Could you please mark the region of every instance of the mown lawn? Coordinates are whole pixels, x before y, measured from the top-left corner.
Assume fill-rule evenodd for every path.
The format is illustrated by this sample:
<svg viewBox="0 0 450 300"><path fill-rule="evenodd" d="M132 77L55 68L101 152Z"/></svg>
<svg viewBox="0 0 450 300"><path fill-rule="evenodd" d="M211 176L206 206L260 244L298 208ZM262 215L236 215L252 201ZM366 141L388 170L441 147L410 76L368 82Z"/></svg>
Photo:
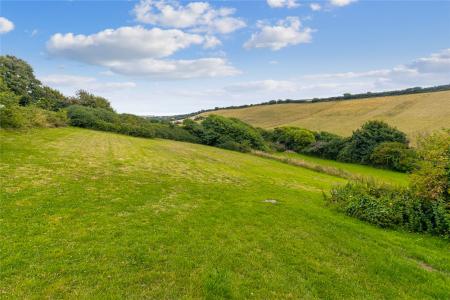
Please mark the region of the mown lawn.
<svg viewBox="0 0 450 300"><path fill-rule="evenodd" d="M1 146L0 255L0 294L2 298L152 298L179 299L202 298L306 299L311 298L387 298L450 299L450 242L426 235L383 230L332 211L323 203L322 192L345 180L271 160L210 147L164 140L149 140L73 128L36 130L24 133L0 131ZM277 199L277 204L263 203L267 199Z"/></svg>
<svg viewBox="0 0 450 300"><path fill-rule="evenodd" d="M274 156L288 158L293 160L304 161L316 165L326 167L330 167L338 169L364 179L373 180L384 183L387 183L400 186L404 186L408 185L409 181L409 175L404 173L396 172L388 170L371 167L358 164L345 163L311 156L290 152L278 152L273 154L276 155Z"/></svg>

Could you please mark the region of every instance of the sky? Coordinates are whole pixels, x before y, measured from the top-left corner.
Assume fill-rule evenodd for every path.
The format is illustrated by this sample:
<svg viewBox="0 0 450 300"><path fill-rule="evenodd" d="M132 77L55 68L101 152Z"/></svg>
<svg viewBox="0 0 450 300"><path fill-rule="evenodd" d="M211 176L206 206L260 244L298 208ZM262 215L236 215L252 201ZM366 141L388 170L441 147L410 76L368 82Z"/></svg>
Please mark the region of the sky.
<svg viewBox="0 0 450 300"><path fill-rule="evenodd" d="M450 84L450 1L393 1L335 0L313 1L291 0L225 1L205 1L199 2L163 0L115 1L15 1L1 0L0 5L0 43L1 55L13 55L25 60L32 65L39 80L69 96L80 88L108 98L117 112L144 115L166 115L186 113L210 108L263 102L274 99L302 99L340 95L346 93L374 92L420 86Z"/></svg>

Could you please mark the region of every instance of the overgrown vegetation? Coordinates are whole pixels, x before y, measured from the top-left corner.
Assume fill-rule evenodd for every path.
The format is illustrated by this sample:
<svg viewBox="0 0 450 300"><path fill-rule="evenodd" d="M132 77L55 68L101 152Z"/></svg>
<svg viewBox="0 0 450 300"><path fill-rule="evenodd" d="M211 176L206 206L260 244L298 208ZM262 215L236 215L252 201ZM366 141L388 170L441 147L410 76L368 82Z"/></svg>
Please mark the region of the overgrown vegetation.
<svg viewBox="0 0 450 300"><path fill-rule="evenodd" d="M273 149L280 151L290 150L296 152L334 160L370 165L403 172L408 172L413 170L416 160L416 156L414 150L409 148L407 139L405 134L397 129L381 121L369 121L356 131L348 138L344 138L334 134L326 132L315 132L305 129L294 127L284 127L276 128L272 131L267 131L263 134L272 145Z"/></svg>
<svg viewBox="0 0 450 300"><path fill-rule="evenodd" d="M333 189L329 200L335 207L349 215L382 227L401 227L411 231L438 234L450 238L450 131L441 131L421 139L418 150L419 157L417 170L413 173L410 187L403 189L396 187L379 185L374 183L362 182L351 182L345 185Z"/></svg>
<svg viewBox="0 0 450 300"><path fill-rule="evenodd" d="M224 117L215 115L210 115L200 123L196 123L195 121L188 119L184 120L183 127L192 134L195 135L202 144L214 146L226 149L247 152L252 149L261 150L266 150L266 144L260 132L251 126L237 119Z"/></svg>
<svg viewBox="0 0 450 300"><path fill-rule="evenodd" d="M78 127L94 129L104 131L114 132L134 136L150 138L162 138L183 141L198 142L197 138L184 129L163 121L157 121L129 114L118 114L109 109L78 105L72 105L67 108L68 117L70 121L70 125Z"/></svg>

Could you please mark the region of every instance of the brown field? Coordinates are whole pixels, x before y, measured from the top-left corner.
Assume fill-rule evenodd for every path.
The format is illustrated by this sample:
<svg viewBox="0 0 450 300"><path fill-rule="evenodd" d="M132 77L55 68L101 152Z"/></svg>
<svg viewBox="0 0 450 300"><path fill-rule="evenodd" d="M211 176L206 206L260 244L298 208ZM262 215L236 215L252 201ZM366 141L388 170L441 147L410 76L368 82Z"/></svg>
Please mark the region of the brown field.
<svg viewBox="0 0 450 300"><path fill-rule="evenodd" d="M323 130L346 136L350 135L352 131L359 127L368 120L383 120L407 133L413 142L418 135L442 128L450 128L450 91L383 97L353 100L315 103L282 104L257 106L239 109L228 109L205 113L206 114L218 114L229 117L236 117L255 126L265 128L273 128L281 126L295 126L307 128L313 130Z"/></svg>

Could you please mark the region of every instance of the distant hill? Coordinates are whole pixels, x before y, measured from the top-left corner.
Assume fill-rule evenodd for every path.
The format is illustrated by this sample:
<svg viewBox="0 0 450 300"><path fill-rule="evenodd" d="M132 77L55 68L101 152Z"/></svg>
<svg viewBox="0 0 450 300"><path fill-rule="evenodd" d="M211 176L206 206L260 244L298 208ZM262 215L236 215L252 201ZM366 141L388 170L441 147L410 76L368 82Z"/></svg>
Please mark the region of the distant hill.
<svg viewBox="0 0 450 300"><path fill-rule="evenodd" d="M450 90L437 92L417 93L396 96L374 97L351 100L343 100L277 104L267 105L257 105L243 108L223 109L205 112L200 115L217 114L229 117L236 117L255 126L266 128L272 128L282 126L295 126L307 128L313 130L323 130L345 136L350 135L352 131L359 127L368 120L383 120L405 132L413 142L419 134L428 132L445 127L450 128Z"/></svg>

